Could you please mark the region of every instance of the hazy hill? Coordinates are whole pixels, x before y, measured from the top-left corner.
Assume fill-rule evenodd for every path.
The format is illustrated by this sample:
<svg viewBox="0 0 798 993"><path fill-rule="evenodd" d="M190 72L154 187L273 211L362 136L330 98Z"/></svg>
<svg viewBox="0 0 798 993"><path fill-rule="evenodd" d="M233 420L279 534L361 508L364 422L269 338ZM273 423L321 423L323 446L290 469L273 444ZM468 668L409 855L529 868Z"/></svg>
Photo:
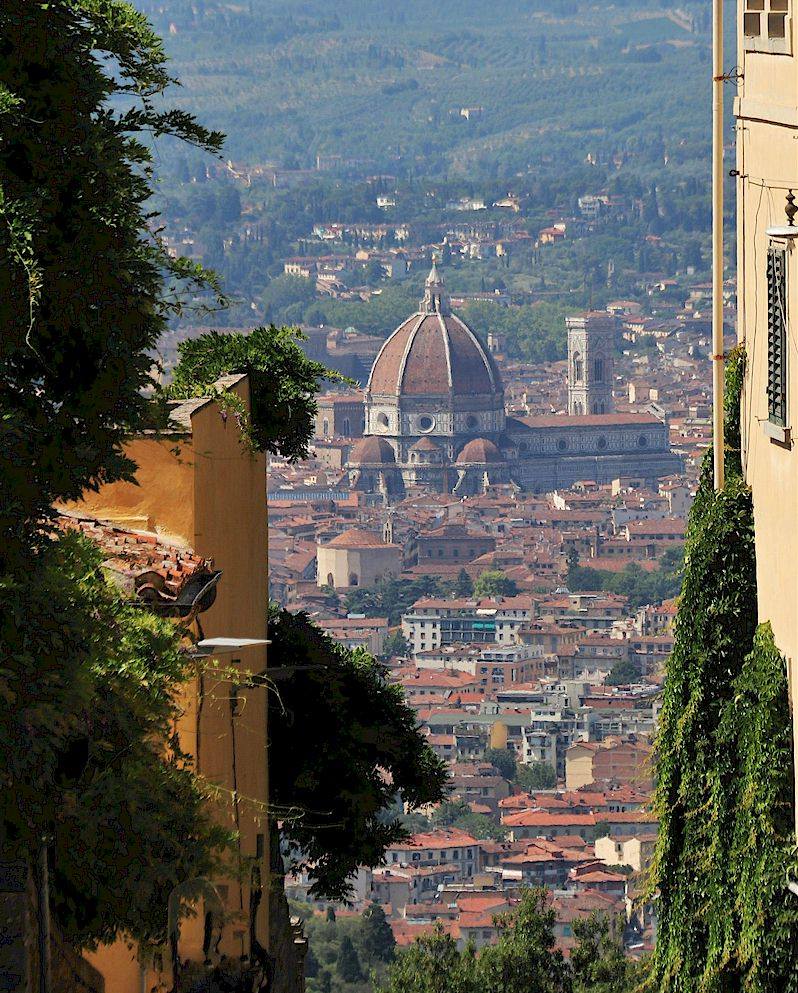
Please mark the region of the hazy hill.
<svg viewBox="0 0 798 993"><path fill-rule="evenodd" d="M540 161L583 161L588 152L606 157L620 151L662 162L665 156L703 169L707 143L709 48L707 4L677 9L645 0L632 6L473 0L247 0L137 0L165 37L175 73L185 85L177 101L197 111L204 122L228 132L228 155L240 160L310 167L318 154L371 159L383 171L399 164L421 176L451 172L502 176L533 168ZM462 108L479 108L468 121L460 113Z"/></svg>

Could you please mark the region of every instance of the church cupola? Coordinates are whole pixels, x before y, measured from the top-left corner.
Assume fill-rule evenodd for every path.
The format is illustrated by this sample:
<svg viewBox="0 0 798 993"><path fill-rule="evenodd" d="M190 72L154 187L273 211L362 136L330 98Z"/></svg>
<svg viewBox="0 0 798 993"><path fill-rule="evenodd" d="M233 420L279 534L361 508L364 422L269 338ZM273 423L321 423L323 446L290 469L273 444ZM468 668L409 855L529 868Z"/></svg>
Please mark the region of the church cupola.
<svg viewBox="0 0 798 993"><path fill-rule="evenodd" d="M432 268L425 285L425 295L420 305L420 312L428 314L439 314L446 316L452 312L444 281L437 268L437 262L433 256Z"/></svg>

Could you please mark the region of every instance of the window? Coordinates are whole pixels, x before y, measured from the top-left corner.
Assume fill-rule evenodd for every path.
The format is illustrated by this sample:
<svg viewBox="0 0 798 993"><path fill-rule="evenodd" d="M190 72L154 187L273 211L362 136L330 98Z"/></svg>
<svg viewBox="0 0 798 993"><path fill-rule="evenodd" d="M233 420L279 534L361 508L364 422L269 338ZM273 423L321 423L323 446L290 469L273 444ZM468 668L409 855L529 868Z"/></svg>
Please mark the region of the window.
<svg viewBox="0 0 798 993"><path fill-rule="evenodd" d="M767 316L768 322L767 377L768 422L786 428L787 403L786 370L786 251L778 248L769 248L767 259Z"/></svg>
<svg viewBox="0 0 798 993"><path fill-rule="evenodd" d="M434 419L428 415L424 415L419 418L419 426L420 430L424 432L428 432L433 429L435 424Z"/></svg>
<svg viewBox="0 0 798 993"><path fill-rule="evenodd" d="M602 382L604 375L604 364L603 359L599 357L594 360L594 379L598 382Z"/></svg>
<svg viewBox="0 0 798 993"><path fill-rule="evenodd" d="M778 54L791 54L789 0L744 0L743 27L745 50Z"/></svg>
<svg viewBox="0 0 798 993"><path fill-rule="evenodd" d="M323 423L323 435L325 438L329 436L329 420L326 418L324 418Z"/></svg>
<svg viewBox="0 0 798 993"><path fill-rule="evenodd" d="M583 379L583 363L581 355L578 352L574 354L573 363L573 374L575 382L581 382Z"/></svg>
<svg viewBox="0 0 798 993"><path fill-rule="evenodd" d="M343 428L344 436L349 437L351 436L351 425L349 417L343 419Z"/></svg>

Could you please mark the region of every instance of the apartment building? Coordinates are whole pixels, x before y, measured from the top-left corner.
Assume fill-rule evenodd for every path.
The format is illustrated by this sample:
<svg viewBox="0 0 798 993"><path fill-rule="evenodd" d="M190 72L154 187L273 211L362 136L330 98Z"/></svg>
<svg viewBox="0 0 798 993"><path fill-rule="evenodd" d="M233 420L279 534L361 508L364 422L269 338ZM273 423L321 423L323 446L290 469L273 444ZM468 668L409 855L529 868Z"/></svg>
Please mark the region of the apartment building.
<svg viewBox="0 0 798 993"><path fill-rule="evenodd" d="M536 601L531 595L491 599L420 599L402 619L402 628L414 654L452 644L514 644L518 642L518 632L536 616Z"/></svg>

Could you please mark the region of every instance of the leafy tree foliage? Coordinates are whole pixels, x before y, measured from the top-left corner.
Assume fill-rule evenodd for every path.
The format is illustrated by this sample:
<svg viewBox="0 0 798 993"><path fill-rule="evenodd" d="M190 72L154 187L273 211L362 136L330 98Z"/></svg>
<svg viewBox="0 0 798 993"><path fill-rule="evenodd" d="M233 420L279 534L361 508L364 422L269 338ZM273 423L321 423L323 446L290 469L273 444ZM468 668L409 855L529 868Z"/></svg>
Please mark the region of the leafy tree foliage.
<svg viewBox="0 0 798 993"><path fill-rule="evenodd" d="M399 817L404 828L409 834L422 833L428 831L432 828L432 824L431 820L419 811L412 811L408 813L402 813Z"/></svg>
<svg viewBox="0 0 798 993"><path fill-rule="evenodd" d="M623 571L616 573L570 564L567 577L568 588L573 591L588 590L593 591L604 590L626 596L632 609L648 604L655 604L677 596L681 588L681 550L669 550L662 558L658 569L652 572L646 572L638 563L630 563Z"/></svg>
<svg viewBox="0 0 798 993"><path fill-rule="evenodd" d="M169 134L205 149L218 150L223 136L204 130L184 111L154 109L169 82L162 45L141 14L121 0L33 0L24 4L4 4L0 13L0 306L3 330L0 352L0 562L24 553L33 531L57 499L76 499L86 487L131 475L133 467L122 453L123 438L151 423L152 407L143 390L149 385L152 354L169 317L180 305L163 290L164 273L171 279L188 277L203 285L204 274L183 260L173 260L150 234L148 208L151 157L144 136Z"/></svg>
<svg viewBox="0 0 798 993"><path fill-rule="evenodd" d="M463 800L458 798L454 800L447 800L440 804L434 812L432 817L433 823L436 827L450 827L456 824L459 819L467 815L471 812L467 803Z"/></svg>
<svg viewBox="0 0 798 993"><path fill-rule="evenodd" d="M129 603L102 576L98 551L87 541L67 535L36 561L24 581L7 577L0 584L0 643L14 647L5 653L0 683L0 827L6 856L28 857L43 836L52 838L52 900L56 917L67 938L83 946L109 940L121 931L146 943L166 940L168 894L180 881L206 875L216 864L227 835L209 822L205 809L206 799L174 742L166 749L177 716L180 686L190 673L172 626Z"/></svg>
<svg viewBox="0 0 798 993"><path fill-rule="evenodd" d="M511 781L515 778L517 765L516 758L514 752L509 749L489 748L484 753L484 760L494 766L503 778Z"/></svg>
<svg viewBox="0 0 798 993"><path fill-rule="evenodd" d="M619 686L639 681L642 675L642 671L640 663L631 659L623 659L615 664L605 680L606 684L612 686Z"/></svg>
<svg viewBox="0 0 798 993"><path fill-rule="evenodd" d="M241 424L255 449L281 455L292 461L307 457L317 408L315 398L324 379L342 379L322 364L308 359L299 344L303 337L297 328L258 327L249 334L208 332L197 338L181 342L178 347L179 361L173 372L173 381L165 393L170 398L208 395L219 378L230 373L245 372L249 374L251 386L251 424ZM244 412L235 407L235 398L222 390L222 395L233 408L240 420Z"/></svg>
<svg viewBox="0 0 798 993"><path fill-rule="evenodd" d="M389 969L388 978L380 993L476 993L473 955L467 958L458 951L457 944L450 934L445 933L441 925L437 925L433 933L419 938L405 951L399 955Z"/></svg>
<svg viewBox="0 0 798 993"><path fill-rule="evenodd" d="M499 570L491 570L483 572L474 583L474 596L479 597L515 596L517 592L516 583Z"/></svg>
<svg viewBox="0 0 798 993"><path fill-rule="evenodd" d="M363 980L363 973L359 958L351 939L345 935L340 947L336 964L338 973L340 977L344 982L353 983Z"/></svg>
<svg viewBox="0 0 798 993"><path fill-rule="evenodd" d="M518 767L516 781L524 790L553 789L557 784L556 770L549 764L544 762L533 762Z"/></svg>
<svg viewBox="0 0 798 993"><path fill-rule="evenodd" d="M384 668L365 652L351 652L330 640L303 615L274 610L270 622L270 677L276 680L279 693L273 695L269 715L270 752L282 758L271 767L271 794L274 816L281 821L297 860L307 867L313 880L312 893L332 899L344 899L349 891L349 878L360 865L377 866L388 846L406 835L392 802L398 791L410 808L442 800L446 782L446 770L418 732L414 711L404 702L401 688L386 684Z"/></svg>
<svg viewBox="0 0 798 993"><path fill-rule="evenodd" d="M516 911L498 919L500 932L498 944L484 948L477 961L481 988L488 993L527 993L530 989L542 993L566 993L570 990L569 971L561 952L555 949L554 926L557 915L550 905L547 890L540 888L525 891Z"/></svg>
<svg viewBox="0 0 798 993"><path fill-rule="evenodd" d="M479 840L505 841L508 830L492 818L484 814L470 812L456 819L453 826Z"/></svg>
<svg viewBox="0 0 798 993"><path fill-rule="evenodd" d="M382 656L386 658L396 657L405 658L410 655L410 644L400 629L396 629L386 638Z"/></svg>
<svg viewBox="0 0 798 993"><path fill-rule="evenodd" d="M423 597L437 596L444 597L448 595L449 589L446 583L435 577L425 577L415 580L388 578L379 580L371 588L360 587L347 594L345 601L348 612L361 613L371 617L387 617L391 625L399 625L403 613L406 613L415 601Z"/></svg>
<svg viewBox="0 0 798 993"><path fill-rule="evenodd" d="M555 949L554 927L555 914L550 906L547 892L543 889L524 890L519 906L513 913L497 918L499 937L497 945L484 947L478 956L469 948L460 953L454 940L439 925L434 934L417 939L410 948L399 956L389 970L388 981L381 989L381 993L473 993L480 990L497 993L570 993L570 970L560 951Z"/></svg>
<svg viewBox="0 0 798 993"><path fill-rule="evenodd" d="M419 938L405 951L398 955L388 971L388 980L380 989L380 993L444 993L449 990L459 993L474 993L484 990L498 993L638 993L648 965L635 963L625 958L621 941L622 925L599 914L574 922L574 936L578 939L568 962L555 946L554 927L556 916L545 888L524 890L518 909L497 919L499 933L497 945L483 947L478 956L471 945L459 953L453 938L439 924L433 934Z"/></svg>
<svg viewBox="0 0 798 993"><path fill-rule="evenodd" d="M308 941L308 949L312 956L311 970L305 969L309 993L321 993L325 987L324 973L329 975L331 985L340 993L365 993L383 978L393 958L395 943L392 930L381 907L377 904L369 905L361 916L339 915L337 919L328 920L322 915L314 914L309 905L305 905L307 913L302 914L302 904L292 904L292 912L298 912L305 919L304 928ZM358 969L353 968L356 962Z"/></svg>
<svg viewBox="0 0 798 993"><path fill-rule="evenodd" d="M474 584L465 568L461 568L457 576L454 584L453 591L456 597L463 598L472 597L474 590Z"/></svg>
<svg viewBox="0 0 798 993"><path fill-rule="evenodd" d="M380 905L372 902L363 914L361 933L361 946L367 959L372 962L389 962L393 958L396 942L391 928L384 911Z"/></svg>
<svg viewBox="0 0 798 993"><path fill-rule="evenodd" d="M623 927L623 918L611 922L606 915L595 912L587 918L574 920L573 933L578 943L571 953L570 962L573 974L573 993L629 993L637 988L639 982L643 977L646 966L633 962L625 955L622 941Z"/></svg>
<svg viewBox="0 0 798 993"><path fill-rule="evenodd" d="M460 799L443 802L435 811L432 818L433 826L438 827L453 827L465 832L478 839L503 840L506 836L506 831L503 827L486 815L474 813L466 801Z"/></svg>

